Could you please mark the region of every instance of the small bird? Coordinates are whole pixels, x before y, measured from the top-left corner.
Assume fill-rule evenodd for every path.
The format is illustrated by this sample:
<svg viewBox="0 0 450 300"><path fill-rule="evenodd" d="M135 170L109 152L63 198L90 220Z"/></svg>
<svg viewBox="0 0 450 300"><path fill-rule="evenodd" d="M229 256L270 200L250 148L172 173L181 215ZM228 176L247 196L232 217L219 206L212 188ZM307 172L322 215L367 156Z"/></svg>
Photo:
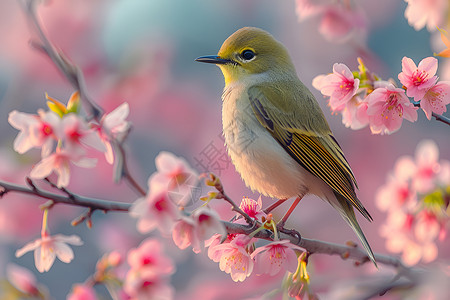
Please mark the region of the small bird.
<svg viewBox="0 0 450 300"><path fill-rule="evenodd" d="M235 167L248 187L264 195L282 200L297 197L289 211L282 220L284 222L303 196L310 194L315 195L331 204L352 228L364 246L370 260L376 264L372 250L357 221L353 206L368 220L372 222L372 218L355 194L356 180L342 150L333 135L318 103L314 96L300 80L286 48L267 32L258 28L246 27L238 30L225 40L217 55L199 57L195 61L215 64L220 67L225 79L225 86L222 96L223 103L222 112L223 131L228 153Z"/></svg>

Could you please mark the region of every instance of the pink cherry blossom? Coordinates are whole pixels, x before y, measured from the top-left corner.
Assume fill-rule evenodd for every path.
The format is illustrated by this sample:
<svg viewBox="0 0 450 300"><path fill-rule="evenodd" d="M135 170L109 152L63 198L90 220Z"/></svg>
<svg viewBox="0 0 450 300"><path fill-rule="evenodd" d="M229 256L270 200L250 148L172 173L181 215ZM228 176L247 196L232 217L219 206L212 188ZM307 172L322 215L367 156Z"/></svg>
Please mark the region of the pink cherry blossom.
<svg viewBox="0 0 450 300"><path fill-rule="evenodd" d="M262 204L261 195L256 202L255 200L254 200L247 197L243 197L240 204L240 209L244 211L250 217L261 221L261 217L267 215L263 212L262 208Z"/></svg>
<svg viewBox="0 0 450 300"><path fill-rule="evenodd" d="M433 57L429 57L422 59L417 67L411 58L403 57L402 62L402 72L398 74L398 78L402 84L406 87L406 93L408 97L414 97L414 100L417 101L421 100L425 95L428 90L436 84L437 78L436 73L438 65L437 59Z"/></svg>
<svg viewBox="0 0 450 300"><path fill-rule="evenodd" d="M34 251L35 266L40 273L45 272L49 270L53 264L56 257L63 262L70 263L74 256L72 249L67 244L77 245L78 246L84 244L79 237L75 235L67 236L59 234L51 236L47 232L43 231L39 239L27 244L15 253L16 257L20 257L30 251Z"/></svg>
<svg viewBox="0 0 450 300"><path fill-rule="evenodd" d="M345 105L356 93L358 89L359 85L359 79L354 77L352 73L346 65L339 63L335 63L333 66L333 73L328 75L320 75L313 79L313 86L321 92L325 96L330 96L329 105L333 111L339 111L344 109Z"/></svg>
<svg viewBox="0 0 450 300"><path fill-rule="evenodd" d="M263 274L267 273L271 276L277 275L280 271L284 271L295 272L297 265L297 256L294 250L302 251L302 248L299 247L290 243L289 240L283 240L279 241L274 241L267 245L260 247L256 248L254 252L251 254L251 258L255 259L255 263L257 274Z"/></svg>
<svg viewBox="0 0 450 300"><path fill-rule="evenodd" d="M195 253L201 252L204 246L204 241L212 236L216 234L223 236L227 234L225 228L216 212L210 209L200 208L194 212L191 218L187 217L182 217L176 224L173 229L172 236L175 243L180 249L185 249L191 244Z"/></svg>
<svg viewBox="0 0 450 300"><path fill-rule="evenodd" d="M57 133L59 129L61 120L57 114L51 111L45 112L41 110L38 111L38 115L35 115L19 112L15 110L9 114L8 121L12 126L20 131L14 142L14 150L21 154L25 153L33 147L37 148L42 147L42 156L44 157L48 156L51 152L54 144L57 139L59 134Z"/></svg>
<svg viewBox="0 0 450 300"><path fill-rule="evenodd" d="M143 241L138 248L130 250L128 254L128 262L131 268L127 274L124 284L124 291L133 299L172 299L173 295L173 289L167 282L167 277L174 272L174 266L172 261L164 254L164 250L161 243L157 240L153 239L148 239Z"/></svg>
<svg viewBox="0 0 450 300"><path fill-rule="evenodd" d="M184 159L169 152L161 151L155 159L155 162L157 170L150 178L150 188L154 185L161 186L166 189L171 200L178 205L184 206L190 201L194 201L193 196L194 197L193 193L195 192L198 181L198 175L196 171L192 169Z"/></svg>
<svg viewBox="0 0 450 300"><path fill-rule="evenodd" d="M24 293L34 296L38 296L39 290L37 282L35 277L32 272L25 268L14 264L8 264L6 268L6 273L8 280L15 288Z"/></svg>
<svg viewBox="0 0 450 300"><path fill-rule="evenodd" d="M367 102L363 101L360 97L354 95L347 103L342 111L342 123L347 127L356 130L363 128L369 124L369 117L367 113L368 106Z"/></svg>
<svg viewBox="0 0 450 300"><path fill-rule="evenodd" d="M438 114L442 114L447 111L446 105L450 104L450 81L441 81L429 89L427 91L420 103L420 107L422 108L426 115L429 121L431 119L433 112Z"/></svg>
<svg viewBox="0 0 450 300"><path fill-rule="evenodd" d="M160 241L151 238L145 240L140 244L138 248L131 249L128 253L127 259L128 263L132 269L139 269L137 270L145 269L146 272L158 275L169 275L173 273L175 268L172 261L164 253L164 249Z"/></svg>
<svg viewBox="0 0 450 300"><path fill-rule="evenodd" d="M99 136L97 132L89 127L83 119L77 115L73 113L69 113L63 117L62 122L62 126L63 138L65 143L65 147L71 149L75 149L81 145L94 148L99 151L103 152L107 151Z"/></svg>
<svg viewBox="0 0 450 300"><path fill-rule="evenodd" d="M131 269L127 274L126 280L123 285L124 290L128 297L124 299L143 300L151 299L154 300L169 300L173 299L174 291L173 287L169 285L167 281L151 273L148 273L144 270L139 270Z"/></svg>
<svg viewBox="0 0 450 300"><path fill-rule="evenodd" d="M254 264L253 260L245 247L251 242L251 238L244 235L238 235L229 243L225 243L217 245L212 248L210 247L212 255L209 257L214 261L219 263L219 268L226 273L231 275L232 280L236 282L240 281L244 281L252 273Z"/></svg>
<svg viewBox="0 0 450 300"><path fill-rule="evenodd" d="M137 222L137 229L142 233L146 233L158 228L159 231L165 235L169 235L172 231L172 229L179 217L179 210L169 197L167 190L160 188L158 189L149 190L149 192L145 197L137 199L130 208L129 212L132 217L140 219Z"/></svg>
<svg viewBox="0 0 450 300"><path fill-rule="evenodd" d="M297 0L295 1L296 5L296 12L300 22L308 18L316 15L322 12L326 3L327 5L330 1L328 0Z"/></svg>
<svg viewBox="0 0 450 300"><path fill-rule="evenodd" d="M195 234L195 223L193 219L194 218L182 216L175 224L172 233L172 237L175 244L181 249L185 249L189 246L192 245L195 253L197 251L194 249L199 249L200 247L199 241Z"/></svg>
<svg viewBox="0 0 450 300"><path fill-rule="evenodd" d="M106 149L105 155L106 161L110 164L112 164L114 160L114 154L112 146L109 139L108 133L114 138L118 139L119 141L123 139L125 134L127 133L130 127L130 123L126 119L129 114L129 106L127 102L125 102L109 113L104 115L101 121L101 124L98 129L99 134L100 138Z"/></svg>
<svg viewBox="0 0 450 300"><path fill-rule="evenodd" d="M418 145L416 149L415 156L415 163L416 167L412 181L412 185L415 190L420 193L425 194L430 192L436 187L436 183L437 177L440 171L439 154L439 150L435 142L431 140L422 140Z"/></svg>
<svg viewBox="0 0 450 300"><path fill-rule="evenodd" d="M74 149L74 151L62 150L58 147L54 153L44 158L37 164L34 167L30 173L30 177L34 179L42 179L47 177L54 172L58 175L57 186L60 187L65 187L69 184L70 178L70 164L72 163L80 167L91 168L95 166L97 160L92 158L88 158L84 156L84 151L81 149Z"/></svg>
<svg viewBox="0 0 450 300"><path fill-rule="evenodd" d="M332 4L324 7L323 13L319 27L319 31L328 41L343 42L347 40L358 30L366 31L366 18L363 11L359 8L351 7L340 4Z"/></svg>
<svg viewBox="0 0 450 300"><path fill-rule="evenodd" d="M434 31L437 27L441 27L445 20L445 13L448 8L448 0L405 0L408 4L408 5L405 11L405 16L411 26L413 26L415 30L420 30L426 26L429 31Z"/></svg>
<svg viewBox="0 0 450 300"><path fill-rule="evenodd" d="M75 284L72 289L72 292L67 296L67 300L96 300L98 299L96 295L95 291L92 287L85 284Z"/></svg>
<svg viewBox="0 0 450 300"><path fill-rule="evenodd" d="M406 96L403 89L399 88L396 88L391 84L386 87L377 88L367 96L366 100L368 103L367 113L370 119L370 127L373 134L389 134L398 130L401 126L403 118L413 122L417 120L417 108L413 106L413 105Z"/></svg>

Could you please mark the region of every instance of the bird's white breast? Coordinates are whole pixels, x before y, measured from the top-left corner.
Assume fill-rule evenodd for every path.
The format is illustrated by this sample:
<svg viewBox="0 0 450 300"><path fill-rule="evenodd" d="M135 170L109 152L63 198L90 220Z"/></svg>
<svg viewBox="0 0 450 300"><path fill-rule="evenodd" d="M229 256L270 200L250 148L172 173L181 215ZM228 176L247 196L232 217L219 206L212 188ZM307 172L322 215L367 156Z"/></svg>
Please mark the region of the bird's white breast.
<svg viewBox="0 0 450 300"><path fill-rule="evenodd" d="M222 113L223 125L223 131L228 152L234 165L248 187L267 196L281 199L306 194L309 188L307 183L311 174L304 169L293 159L258 121L251 108L247 92L246 86L251 86L245 83L241 84L230 84L225 88L223 96L223 109Z"/></svg>

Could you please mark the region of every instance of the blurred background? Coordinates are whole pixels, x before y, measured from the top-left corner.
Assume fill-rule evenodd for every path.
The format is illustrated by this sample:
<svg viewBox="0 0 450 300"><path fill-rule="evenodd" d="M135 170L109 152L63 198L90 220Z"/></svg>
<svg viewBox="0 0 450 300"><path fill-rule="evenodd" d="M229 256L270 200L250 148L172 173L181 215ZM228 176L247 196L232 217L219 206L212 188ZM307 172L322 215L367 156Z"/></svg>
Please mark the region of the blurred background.
<svg viewBox="0 0 450 300"><path fill-rule="evenodd" d="M108 113L125 101L131 106L129 120L134 124L127 145L131 170L141 185L146 186L147 177L155 171L154 159L160 151L170 151L185 158L199 173L209 171L219 175L229 196L239 202L244 195L257 200L259 196L246 188L231 164L225 159L206 160L205 152L213 147L219 157L224 158L225 150L221 136L221 93L224 85L221 73L217 67L193 62L197 56L216 54L223 41L236 30L245 26L260 27L270 32L288 48L300 78L317 98L337 139L342 147L359 183L359 197L375 220L370 224L358 216L361 225L374 251L385 253L384 239L377 232L387 217L375 207L374 198L377 190L385 181L397 158L403 155L413 155L418 141L431 138L439 145L441 158L450 160L449 126L435 121L428 121L421 110L417 123L404 122L400 131L388 136L372 135L368 128L356 131L347 128L342 124L340 115L332 115L324 98L311 84L316 75L330 73L335 62L344 63L354 70L357 66L356 56L362 57L370 69L386 79L391 77L397 80L403 55L417 62L443 49L438 36L432 35L424 29L418 32L409 26L404 16L406 2L389 0L357 1L365 17L365 29L340 42L332 41L318 31L319 19L313 17L300 21L295 1L245 0L212 1L206 0L76 0L47 1L39 9L39 15L49 39L83 70L88 90L93 99ZM19 259L14 256L15 250L39 236L42 214L38 207L45 201L12 193L0 199L0 277L4 277L5 266L10 262L29 268L51 292L54 299L64 299L74 282L82 282L93 272L95 263L106 251L117 250L123 253L146 237L136 232L135 220L122 213L94 214L92 230L83 225L71 227L69 222L84 211L80 208L58 205L48 214L51 233L76 234L82 237L84 246L74 247L75 259L70 265L57 261L49 272L40 274L35 270L33 256L28 254ZM44 92L66 103L73 90L49 59L28 45L32 35L19 1L6 0L0 2L0 158L0 179L22 184L32 165L39 161L40 153L37 149L20 156L11 149L17 132L7 121L9 112L13 109L34 114L38 108L46 109ZM189 250L183 251L174 248L172 239L166 239L166 251L176 260L177 272L172 277L177 299L216 299L245 298L278 287L280 280L255 276L243 283L235 283L203 254L195 255ZM286 227L297 229L306 237L338 243L356 239L352 231L329 205L313 198L304 198ZM98 154L98 166L94 169L73 168L70 190L83 195L132 203L138 196L125 184L112 184L112 167ZM373 271L371 265L355 269L351 263L332 257L316 255L310 260L313 283L318 292L327 290L332 282ZM439 244L439 257L449 259L450 246ZM228 206L218 203L216 207L226 219L231 216ZM450 80L441 59L439 71L441 80ZM270 205L273 200L263 197L264 206ZM204 196L210 190L202 185L201 192ZM281 215L288 205L277 212Z"/></svg>

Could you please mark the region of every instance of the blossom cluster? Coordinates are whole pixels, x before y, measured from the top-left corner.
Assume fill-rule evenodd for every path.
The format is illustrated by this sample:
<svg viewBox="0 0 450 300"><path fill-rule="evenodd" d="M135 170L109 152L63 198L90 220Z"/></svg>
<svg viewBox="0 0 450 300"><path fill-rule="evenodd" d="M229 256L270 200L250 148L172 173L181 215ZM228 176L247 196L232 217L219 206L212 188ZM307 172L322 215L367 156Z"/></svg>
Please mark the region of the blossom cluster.
<svg viewBox="0 0 450 300"><path fill-rule="evenodd" d="M325 37L328 41L341 43L347 41L352 37L359 33L365 34L367 30L367 19L363 10L355 3L350 4L349 2L344 1L322 0L296 0L296 11L299 21L303 21L310 18L315 17L320 18L318 30L320 34Z"/></svg>
<svg viewBox="0 0 450 300"><path fill-rule="evenodd" d="M114 159L113 148L110 141L111 137L120 139L129 127L129 123L125 120L129 112L128 104L124 103L109 114L104 115L100 122L88 121L80 115L79 108L80 97L78 92L74 92L70 98L66 106L59 101L46 95L49 111L39 109L36 115L25 113L14 110L9 115L8 121L12 126L20 131L14 142L14 150L22 154L33 148L41 148L41 161L36 164L30 173L30 177L34 179L43 179L55 172L58 177L56 185L61 188L68 186L70 179L70 163L81 167L90 168L96 166L96 159L87 157L87 148L95 149L104 153L107 161L111 164Z"/></svg>
<svg viewBox="0 0 450 300"><path fill-rule="evenodd" d="M379 188L376 197L376 203L379 209L387 213L387 220L380 230L380 234L386 238L386 246L389 251L402 254L403 261L412 266L420 261L429 262L437 258L438 250L436 240L443 241L446 236L450 219L448 213L450 197L450 162L445 160L439 160L439 151L437 146L433 141L425 140L417 146L415 157L405 156L398 159L392 172L388 177L387 182Z"/></svg>
<svg viewBox="0 0 450 300"><path fill-rule="evenodd" d="M201 198L207 203L189 213L185 211L183 203L188 202L188 198L192 197L192 192L198 180L198 175L190 167L185 160L168 152L161 152L156 158L157 171L150 176L148 184L149 190L147 195L135 201L130 210L131 217L138 218L137 229L142 233L147 233L157 229L164 236L171 236L175 244L181 249L191 248L195 253L199 253L207 249L208 257L215 262L219 263L219 268L230 275L233 281L243 281L252 274L267 274L272 276L285 272L295 272L298 265L297 254L301 253L302 249L286 240L278 240L277 235L274 241L256 248L257 239L244 234L228 234L217 212L207 207L208 201L216 197L217 192L210 192L208 197ZM257 201L244 197L240 205L240 209L256 222L262 225L259 230L266 228L271 223L270 229L276 230L273 220L262 211L261 198ZM218 178L213 179L207 179L207 185L216 186ZM175 187L172 183L176 180L177 197L174 198L170 196ZM241 215L237 215L233 221L237 223L245 222ZM291 279L291 283L298 285L298 280ZM304 288L303 293L308 290Z"/></svg>
<svg viewBox="0 0 450 300"><path fill-rule="evenodd" d="M437 59L433 57L428 57L424 59L416 66L412 59L405 56L402 60L402 72L397 75L403 87L396 87L393 81L384 81L368 70L360 58L359 60L359 70L352 72L346 65L339 63L334 64L333 73L326 75L320 75L314 78L313 86L329 99L329 106L334 113L342 112L342 121L346 126L356 130L369 126L373 134L390 134L399 130L404 119L413 122L417 120L417 105L423 110L426 116L430 120L433 113L440 114L446 112L446 107L450 102L450 81L438 81L436 74L438 63ZM414 98L412 103L408 97Z"/></svg>

